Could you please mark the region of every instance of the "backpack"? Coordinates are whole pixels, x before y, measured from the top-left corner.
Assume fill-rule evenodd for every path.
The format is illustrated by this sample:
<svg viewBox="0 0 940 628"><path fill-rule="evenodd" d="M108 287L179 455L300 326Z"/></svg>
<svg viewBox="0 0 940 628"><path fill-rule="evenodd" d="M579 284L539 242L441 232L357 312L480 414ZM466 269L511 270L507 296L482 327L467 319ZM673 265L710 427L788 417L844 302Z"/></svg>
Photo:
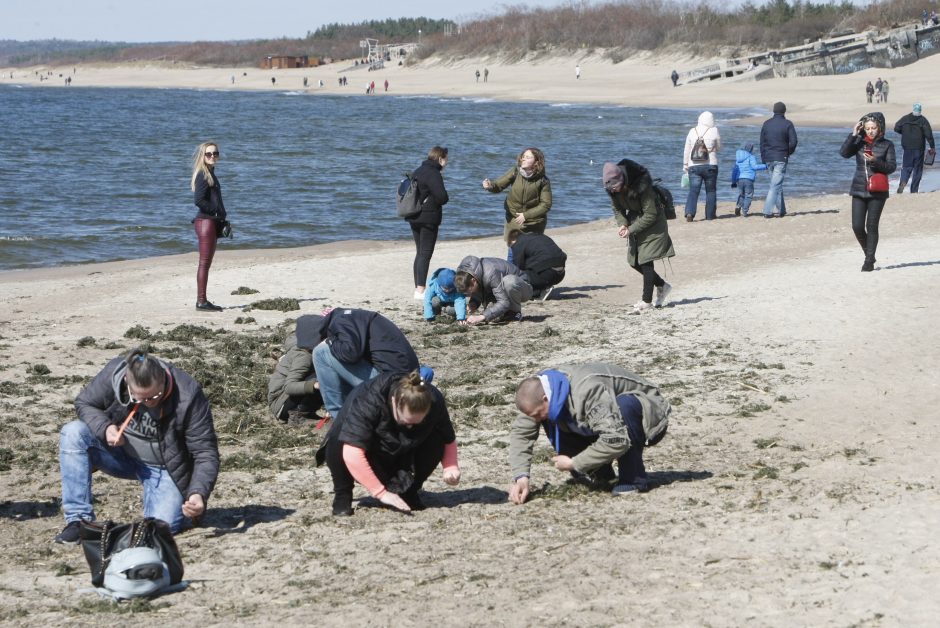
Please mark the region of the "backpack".
<svg viewBox="0 0 940 628"><path fill-rule="evenodd" d="M702 136L698 136L691 150L690 156L690 160L695 161L707 161L709 157L709 152L705 144L705 142Z"/></svg>
<svg viewBox="0 0 940 628"><path fill-rule="evenodd" d="M661 178L653 179L653 189L656 196L657 207L663 211L667 220L671 220L676 219L675 205L672 193L661 183Z"/></svg>
<svg viewBox="0 0 940 628"><path fill-rule="evenodd" d="M410 173L406 173L404 177L398 186L396 198L398 216L404 218L408 218L416 216L421 212L421 203L418 191L418 185L417 181Z"/></svg>

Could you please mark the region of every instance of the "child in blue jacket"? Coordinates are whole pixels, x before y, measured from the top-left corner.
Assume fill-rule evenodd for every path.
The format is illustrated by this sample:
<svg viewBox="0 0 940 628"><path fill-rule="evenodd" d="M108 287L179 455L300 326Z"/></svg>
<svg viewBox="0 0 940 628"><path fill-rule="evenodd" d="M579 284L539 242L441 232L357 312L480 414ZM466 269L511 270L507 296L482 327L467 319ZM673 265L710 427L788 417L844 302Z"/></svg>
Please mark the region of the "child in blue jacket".
<svg viewBox="0 0 940 628"><path fill-rule="evenodd" d="M740 192L736 203L735 216L743 215L747 218L752 200L754 189L754 182L757 171L768 169L766 164L760 163L752 153L753 147L751 142L736 150L736 163L732 173L732 187L738 186Z"/></svg>
<svg viewBox="0 0 940 628"><path fill-rule="evenodd" d="M439 268L433 272L427 286L424 297L424 319L429 322L434 320L435 316L444 306L453 305L456 321L466 321L466 297L456 289L454 283L455 271L448 268Z"/></svg>

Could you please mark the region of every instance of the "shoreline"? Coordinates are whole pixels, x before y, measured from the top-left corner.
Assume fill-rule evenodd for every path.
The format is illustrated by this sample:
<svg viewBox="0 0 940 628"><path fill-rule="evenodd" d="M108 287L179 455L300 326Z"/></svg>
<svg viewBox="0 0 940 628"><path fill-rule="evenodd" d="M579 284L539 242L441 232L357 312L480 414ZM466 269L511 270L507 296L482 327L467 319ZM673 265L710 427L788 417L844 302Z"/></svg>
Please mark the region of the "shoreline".
<svg viewBox="0 0 940 628"><path fill-rule="evenodd" d="M932 77L940 73L940 55L931 56L910 65L893 69L873 68L845 75L723 82L716 84L692 84L673 88L667 76L673 68L697 67L708 63L709 59L644 55L615 64L592 54L508 63L482 58L470 58L457 61L424 60L412 66L391 66L372 72L349 68L344 62L310 68L278 70L266 70L255 67L222 68L188 67L148 63L103 65L99 64L0 69L0 84L36 87L66 87L60 76L73 76L73 87L209 89L220 91L290 91L313 96L321 94L363 96L366 82L376 81L376 97L384 97L383 82L389 80L389 95L478 98L517 102L585 103L696 110L715 108L748 109L770 112L773 102L781 100L788 104L787 117L797 125L845 127L872 109L882 110L889 121L909 113L912 102L922 102L927 118L940 110L940 95L934 87ZM870 105L864 100L864 83L883 77L891 83L890 102ZM475 81L473 74L477 68L490 68L489 82ZM48 81L40 82L35 74L40 70L54 72ZM350 85L339 88L336 78L347 75ZM575 80L573 67L580 62L582 77ZM303 88L302 78L307 77L309 87Z"/></svg>

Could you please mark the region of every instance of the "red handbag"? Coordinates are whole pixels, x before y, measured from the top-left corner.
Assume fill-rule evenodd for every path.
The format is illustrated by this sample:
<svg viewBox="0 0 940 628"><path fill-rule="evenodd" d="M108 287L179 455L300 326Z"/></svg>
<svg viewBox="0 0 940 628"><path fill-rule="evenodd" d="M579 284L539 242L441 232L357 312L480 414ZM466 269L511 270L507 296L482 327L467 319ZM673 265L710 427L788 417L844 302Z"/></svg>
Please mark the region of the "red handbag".
<svg viewBox="0 0 940 628"><path fill-rule="evenodd" d="M873 173L868 173L868 167L866 162L866 172L868 174L867 187L868 191L872 193L887 193L889 190L889 183L887 175L883 173L871 172Z"/></svg>

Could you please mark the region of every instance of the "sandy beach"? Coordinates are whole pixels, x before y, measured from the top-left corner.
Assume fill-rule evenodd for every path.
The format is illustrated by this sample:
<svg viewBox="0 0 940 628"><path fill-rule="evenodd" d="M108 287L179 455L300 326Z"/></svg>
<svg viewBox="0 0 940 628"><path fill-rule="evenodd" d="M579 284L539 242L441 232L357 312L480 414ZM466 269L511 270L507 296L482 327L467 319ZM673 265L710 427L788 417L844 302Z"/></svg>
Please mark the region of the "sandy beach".
<svg viewBox="0 0 940 628"><path fill-rule="evenodd" d="M376 81L376 97L425 94L450 97L487 98L516 101L585 102L649 107L712 108L750 108L768 113L775 101L782 100L788 104L788 116L795 124L846 125L872 109L883 111L887 119L894 120L909 112L913 102L921 102L928 118L940 111L940 92L936 91L934 78L940 71L940 54L928 57L914 64L894 69L871 69L847 75L693 84L672 88L669 76L673 68L682 71L703 66L717 60L696 58L666 58L644 55L616 64L594 55L547 58L530 62L504 63L494 59L468 59L457 62L424 61L413 66L387 65L385 69L370 72L343 61L314 68L277 70L264 70L257 67L221 68L182 67L178 64L78 65L72 86L176 88L232 90L291 90L313 95L321 94L364 95L367 82ZM30 68L5 68L0 71L0 83L64 88L63 77L71 75L74 66ZM867 105L865 98L865 84L880 77L890 83L889 103ZM490 69L489 81L475 80L474 72ZM50 80L40 83L36 72L54 72ZM339 87L337 77L347 75L349 86ZM576 81L574 67L580 62L582 77ZM389 92L383 92L384 81L389 80ZM307 76L309 87L303 88L303 78Z"/></svg>
<svg viewBox="0 0 940 628"><path fill-rule="evenodd" d="M940 514L936 452L940 447L940 344L935 322L940 299L940 193L893 195L884 212L875 273L859 273L863 257L851 231L848 195L789 199L786 219L735 218L730 204L719 204L719 220L669 223L677 254L662 271L674 288L668 307L636 317L627 313L641 292L641 277L629 268L612 219L548 232L569 255L568 275L552 301L525 304L523 323L470 329L424 322L411 293L412 243L356 241L298 249L218 251L210 277L210 298L227 309L216 315L193 310L196 253L140 260L0 273L0 479L0 624L59 626L126 622L116 610L79 591L90 584L81 550L50 543L61 525L57 430L74 415L71 403L85 380L147 331L156 353L187 361L200 350L234 398L244 380L265 376L279 354L274 332L298 315L336 304L378 310L402 326L423 361L435 365L456 426L463 477L456 490L444 486L438 470L425 485L428 509L408 518L378 507L358 488L356 516L338 521L330 516L330 472L311 463L321 432L295 433L270 421L262 401L216 408L224 466L203 527L178 536L190 589L138 608L133 623L147 627L196 620L202 625L427 625L446 619L459 625L932 626L939 615L940 548L933 537ZM645 454L655 489L623 499L573 486L548 463L548 442L540 442L533 471L534 499L521 508L506 502L509 473L506 450L514 384L541 367L590 360L611 361L633 369L660 385L675 407L666 439ZM881 107L892 120L920 99L929 118L940 97L927 91L940 55L905 68L846 76L672 89L666 76L680 60L606 64L582 59L582 79L575 83L572 60L490 68L489 84L472 81L477 62L392 69L374 74L377 85L388 76L393 93L699 107L764 107L782 98L798 123L839 124L864 112L863 83L879 74L892 82L892 104ZM73 85L269 90L271 72L251 69L230 88L231 70L79 67ZM98 517L128 520L138 515L140 490L135 483L95 477ZM446 223L431 266L456 265L465 254L504 256L499 237L463 241L447 239ZM279 90L306 74L333 94L337 67L277 72ZM297 298L299 311L244 310L268 298ZM259 361L250 369L235 361L248 338ZM346 89L364 91L365 72ZM248 296L232 295L242 285L259 291Z"/></svg>

